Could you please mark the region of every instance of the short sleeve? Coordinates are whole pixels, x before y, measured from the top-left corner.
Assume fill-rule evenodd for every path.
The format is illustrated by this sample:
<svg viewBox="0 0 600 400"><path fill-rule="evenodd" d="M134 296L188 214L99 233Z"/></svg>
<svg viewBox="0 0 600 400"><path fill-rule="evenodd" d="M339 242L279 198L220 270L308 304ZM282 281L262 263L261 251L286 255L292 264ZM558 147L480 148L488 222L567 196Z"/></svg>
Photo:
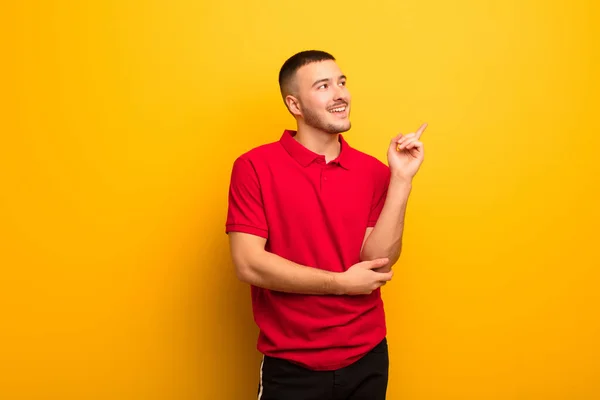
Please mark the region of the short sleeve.
<svg viewBox="0 0 600 400"><path fill-rule="evenodd" d="M370 212L368 222L368 227L374 227L380 215L386 200L388 188L390 180L390 172L389 167L377 160L377 164L375 167L373 172L374 188Z"/></svg>
<svg viewBox="0 0 600 400"><path fill-rule="evenodd" d="M268 238L268 231L260 185L257 173L251 162L247 159L243 157L239 157L234 163L231 175L228 200L228 208L226 224L226 233L235 232L242 232Z"/></svg>

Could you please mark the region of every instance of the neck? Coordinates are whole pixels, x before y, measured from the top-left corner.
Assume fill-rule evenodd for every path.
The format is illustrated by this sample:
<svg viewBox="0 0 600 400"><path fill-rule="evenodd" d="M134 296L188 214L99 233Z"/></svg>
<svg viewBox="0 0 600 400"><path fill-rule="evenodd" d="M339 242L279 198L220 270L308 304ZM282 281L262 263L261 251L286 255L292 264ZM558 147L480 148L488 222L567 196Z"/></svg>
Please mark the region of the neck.
<svg viewBox="0 0 600 400"><path fill-rule="evenodd" d="M324 155L327 163L339 156L341 149L341 145L339 141L339 134L333 134L305 125L298 125L297 134L295 135L295 139L306 148L317 154Z"/></svg>

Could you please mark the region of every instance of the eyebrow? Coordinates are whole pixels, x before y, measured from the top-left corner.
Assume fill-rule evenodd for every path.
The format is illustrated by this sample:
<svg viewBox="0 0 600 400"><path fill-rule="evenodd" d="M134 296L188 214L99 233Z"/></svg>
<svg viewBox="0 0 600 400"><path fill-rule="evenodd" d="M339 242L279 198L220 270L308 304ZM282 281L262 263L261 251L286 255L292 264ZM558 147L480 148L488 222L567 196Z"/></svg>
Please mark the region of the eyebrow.
<svg viewBox="0 0 600 400"><path fill-rule="evenodd" d="M313 87L321 83L325 82L329 82L331 80L328 78L323 78L325 79L321 79L314 82L312 86ZM346 79L348 78L344 75L341 75L337 78L340 79Z"/></svg>

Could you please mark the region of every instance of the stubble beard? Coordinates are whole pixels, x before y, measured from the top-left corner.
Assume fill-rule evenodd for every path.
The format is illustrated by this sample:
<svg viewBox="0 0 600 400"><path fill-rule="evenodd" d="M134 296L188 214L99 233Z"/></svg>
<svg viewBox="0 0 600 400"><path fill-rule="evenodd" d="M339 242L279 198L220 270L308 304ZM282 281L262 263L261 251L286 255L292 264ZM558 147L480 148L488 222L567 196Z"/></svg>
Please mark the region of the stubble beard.
<svg viewBox="0 0 600 400"><path fill-rule="evenodd" d="M330 134L336 134L348 131L351 126L350 120L341 121L337 124L326 121L318 115L318 113L310 109L304 109L304 120L307 125L317 129L321 130Z"/></svg>

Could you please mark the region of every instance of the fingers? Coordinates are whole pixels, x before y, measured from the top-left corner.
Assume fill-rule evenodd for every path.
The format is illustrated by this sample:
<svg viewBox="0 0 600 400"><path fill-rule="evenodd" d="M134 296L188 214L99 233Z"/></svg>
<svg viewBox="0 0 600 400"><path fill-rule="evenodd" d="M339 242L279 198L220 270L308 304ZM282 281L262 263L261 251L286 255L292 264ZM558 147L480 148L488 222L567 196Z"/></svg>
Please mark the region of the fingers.
<svg viewBox="0 0 600 400"><path fill-rule="evenodd" d="M415 141L412 146L411 148L416 148L420 150L422 150L424 146L422 142L420 141Z"/></svg>
<svg viewBox="0 0 600 400"><path fill-rule="evenodd" d="M391 140L390 145L396 145L400 141L403 136L403 134L400 134L398 135L392 139Z"/></svg>
<svg viewBox="0 0 600 400"><path fill-rule="evenodd" d="M374 286L373 290L379 287L381 287L387 284L392 279L393 271L389 271L391 272L383 273L378 273L378 279Z"/></svg>
<svg viewBox="0 0 600 400"><path fill-rule="evenodd" d="M399 135L400 139L396 142L399 144L403 143L408 140L412 139L416 137L416 133L408 133L410 134L403 135Z"/></svg>
<svg viewBox="0 0 600 400"><path fill-rule="evenodd" d="M385 283L391 280L393 276L393 271L388 271L390 272L383 273L379 273L381 276L379 278L380 281Z"/></svg>
<svg viewBox="0 0 600 400"><path fill-rule="evenodd" d="M403 135L399 135L400 138L396 141L396 149L397 151L401 151L403 149L402 145L406 143L408 141L415 138L415 133L408 133L410 134Z"/></svg>
<svg viewBox="0 0 600 400"><path fill-rule="evenodd" d="M418 141L428 125L427 123L423 123L416 132L407 134L406 135L400 134L393 139L392 138L392 143L396 142L399 145L403 144L404 142L413 138L416 138Z"/></svg>
<svg viewBox="0 0 600 400"><path fill-rule="evenodd" d="M417 139L420 139L421 136L429 124L425 123L420 126L416 133Z"/></svg>
<svg viewBox="0 0 600 400"><path fill-rule="evenodd" d="M407 150L410 150L414 148L421 150L423 149L423 143L417 140L415 140L408 144L406 147Z"/></svg>
<svg viewBox="0 0 600 400"><path fill-rule="evenodd" d="M381 259L377 259L367 262L365 266L366 266L367 269L374 269L379 268L385 265L389 262L389 259L387 258L379 258Z"/></svg>
<svg viewBox="0 0 600 400"><path fill-rule="evenodd" d="M400 151L406 149L408 150L417 147L417 148L421 148L423 147L423 143L419 141L417 137L415 136L411 136L411 137L403 141L402 142L402 143L398 145L397 150Z"/></svg>

